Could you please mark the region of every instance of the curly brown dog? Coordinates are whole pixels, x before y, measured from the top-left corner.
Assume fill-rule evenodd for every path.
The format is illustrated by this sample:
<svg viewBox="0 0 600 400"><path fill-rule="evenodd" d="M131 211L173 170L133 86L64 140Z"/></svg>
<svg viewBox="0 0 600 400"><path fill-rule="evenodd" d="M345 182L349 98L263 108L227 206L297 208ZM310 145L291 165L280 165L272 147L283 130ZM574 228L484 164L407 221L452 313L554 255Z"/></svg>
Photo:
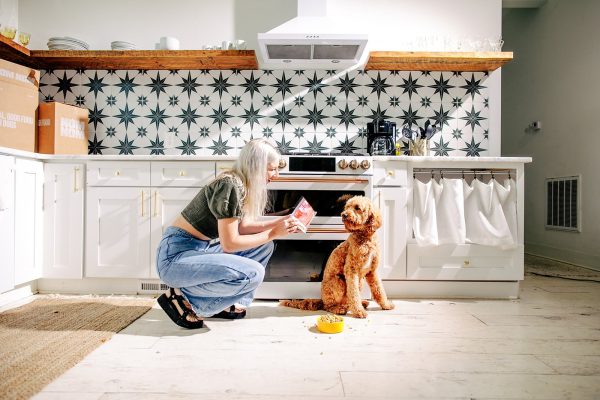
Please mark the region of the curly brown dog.
<svg viewBox="0 0 600 400"><path fill-rule="evenodd" d="M360 294L363 278L367 281L374 299L384 310L394 309L394 304L388 300L377 272L380 256L380 251L375 232L382 225L381 216L379 211L367 197L357 196L348 200L341 215L345 228L350 234L348 238L333 250L325 266L321 288L321 299L289 300L282 300L280 305L307 310L318 310L322 309L337 314L346 314L349 310L355 318L364 318L368 315L365 309L369 301L361 301Z"/></svg>

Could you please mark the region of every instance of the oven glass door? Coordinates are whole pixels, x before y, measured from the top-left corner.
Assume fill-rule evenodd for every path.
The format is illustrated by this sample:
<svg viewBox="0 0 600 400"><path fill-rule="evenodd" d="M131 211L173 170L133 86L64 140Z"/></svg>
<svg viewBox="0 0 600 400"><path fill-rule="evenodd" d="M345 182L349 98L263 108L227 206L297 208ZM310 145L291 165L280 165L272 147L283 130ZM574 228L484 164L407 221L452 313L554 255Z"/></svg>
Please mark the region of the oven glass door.
<svg viewBox="0 0 600 400"><path fill-rule="evenodd" d="M267 266L265 276L265 282L321 282L325 265L331 253L343 240L309 240L276 240L274 252Z"/></svg>
<svg viewBox="0 0 600 400"><path fill-rule="evenodd" d="M325 177L321 178L309 177L280 177L269 183L268 188L271 204L267 214L282 215L289 214L303 196L310 203L317 214L310 225L342 225L341 216L346 200L353 196L371 196L371 188L370 181L366 178L355 177L347 178L339 178Z"/></svg>

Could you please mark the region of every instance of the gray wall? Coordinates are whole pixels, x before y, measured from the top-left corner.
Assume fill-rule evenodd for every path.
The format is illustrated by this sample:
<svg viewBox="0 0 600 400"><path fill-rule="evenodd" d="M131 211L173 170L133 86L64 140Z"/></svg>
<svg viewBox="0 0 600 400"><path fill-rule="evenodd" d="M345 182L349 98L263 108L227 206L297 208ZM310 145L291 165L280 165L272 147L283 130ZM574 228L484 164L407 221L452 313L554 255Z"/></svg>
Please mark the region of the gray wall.
<svg viewBox="0 0 600 400"><path fill-rule="evenodd" d="M600 130L598 120L600 113L600 78L598 74L600 70L600 2L596 0L581 0L571 1L549 0L540 9L517 9L505 10L503 29L506 50L514 51L516 59L503 68L502 101L502 156L531 156L534 162L526 166L525 240L526 251L600 270L600 186L598 152L600 148ZM582 225L581 233L545 230L545 178L581 175ZM542 130L535 132L525 129L534 120L542 121Z"/></svg>

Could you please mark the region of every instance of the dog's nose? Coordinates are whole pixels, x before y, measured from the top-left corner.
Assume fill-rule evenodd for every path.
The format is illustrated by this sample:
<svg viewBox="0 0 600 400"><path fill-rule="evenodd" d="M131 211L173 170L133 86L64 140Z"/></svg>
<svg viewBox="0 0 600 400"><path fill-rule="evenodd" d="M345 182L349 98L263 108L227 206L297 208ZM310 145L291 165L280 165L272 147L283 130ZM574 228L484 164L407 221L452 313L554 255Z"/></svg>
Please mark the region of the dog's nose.
<svg viewBox="0 0 600 400"><path fill-rule="evenodd" d="M346 214L348 213L342 213L341 215L342 219L346 219L348 215Z"/></svg>

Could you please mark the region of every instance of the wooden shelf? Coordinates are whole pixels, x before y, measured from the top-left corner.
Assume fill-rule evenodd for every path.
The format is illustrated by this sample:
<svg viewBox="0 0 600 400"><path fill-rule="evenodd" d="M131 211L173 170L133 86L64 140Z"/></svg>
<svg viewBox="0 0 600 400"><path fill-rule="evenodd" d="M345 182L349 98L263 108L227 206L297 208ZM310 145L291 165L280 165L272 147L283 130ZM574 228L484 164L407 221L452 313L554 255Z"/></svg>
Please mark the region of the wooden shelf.
<svg viewBox="0 0 600 400"><path fill-rule="evenodd" d="M370 53L370 56L364 70L391 70L414 71L492 71L502 66L513 59L513 52L410 52L388 51L375 51Z"/></svg>
<svg viewBox="0 0 600 400"><path fill-rule="evenodd" d="M14 41L5 37L0 34L0 58L9 61L19 64L28 66L32 66L32 60L30 60L30 51L26 47L22 46Z"/></svg>
<svg viewBox="0 0 600 400"><path fill-rule="evenodd" d="M75 50L65 51L31 50L31 57L37 65L43 66L44 69L107 69L111 70L144 69L152 70L205 69L259 69L254 50L180 50L174 51L166 50L98 51L81 51Z"/></svg>

